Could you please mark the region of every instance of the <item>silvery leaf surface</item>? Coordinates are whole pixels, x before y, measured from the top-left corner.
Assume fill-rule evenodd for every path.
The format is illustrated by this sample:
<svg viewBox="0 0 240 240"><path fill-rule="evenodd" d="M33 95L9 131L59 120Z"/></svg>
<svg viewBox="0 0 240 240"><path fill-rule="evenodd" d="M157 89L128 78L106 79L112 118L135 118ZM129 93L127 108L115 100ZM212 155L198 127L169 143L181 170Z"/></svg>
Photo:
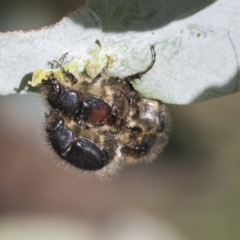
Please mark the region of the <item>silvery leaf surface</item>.
<svg viewBox="0 0 240 240"><path fill-rule="evenodd" d="M66 62L81 57L84 65L84 69L88 68L91 58L94 64L90 69L95 69L92 74L104 67L108 57L110 61L108 73L115 76L123 77L146 69L152 60L150 46L154 45L156 53L156 61L152 69L142 76L140 80L136 79L133 84L136 89L145 97L157 99L167 103L182 104L188 104L218 97L237 92L239 88L240 24L240 0L234 0L229 1L223 0L214 1L204 0L170 0L166 1L154 0L149 1L143 0L123 1L103 0L89 0L86 7L80 8L54 25L36 31L0 33L0 94L5 94L28 91L24 84L31 76L35 69L44 68L49 69L49 61L60 58L64 53L68 52Z"/></svg>
<svg viewBox="0 0 240 240"><path fill-rule="evenodd" d="M134 87L146 97L158 99L168 103L181 104L187 104L201 101L223 96L239 91L240 71L240 0L234 0L229 1L225 0L212 1L206 0L186 0L178 1L174 0L164 1L155 0L150 1L142 0L135 1L93 0L89 0L88 5L102 19L104 42L112 43L114 45L118 45L126 57L126 64L122 64L122 67L126 67L132 73L143 69L149 64L150 58L147 54L150 45L154 44L157 56L156 62L152 70L142 77L141 81L135 81ZM125 74L127 73L119 66L114 70L117 75Z"/></svg>
<svg viewBox="0 0 240 240"><path fill-rule="evenodd" d="M90 49L92 45L96 45L95 41L98 35L101 34L101 21L93 11L86 7L81 7L64 18L56 24L38 30L24 31L19 31L0 33L0 94L5 95L18 92L24 93L29 90L27 83L31 78L34 71L39 68L46 69L50 69L52 60L59 60L63 54L68 53L66 61L81 57L83 58L86 54L86 49Z"/></svg>

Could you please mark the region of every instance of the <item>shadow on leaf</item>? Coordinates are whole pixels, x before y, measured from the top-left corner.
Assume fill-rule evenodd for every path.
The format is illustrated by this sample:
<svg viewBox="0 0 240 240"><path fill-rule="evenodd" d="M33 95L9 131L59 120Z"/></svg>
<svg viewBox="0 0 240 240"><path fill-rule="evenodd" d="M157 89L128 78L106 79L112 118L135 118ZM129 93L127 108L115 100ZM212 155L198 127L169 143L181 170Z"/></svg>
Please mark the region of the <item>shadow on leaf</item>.
<svg viewBox="0 0 240 240"><path fill-rule="evenodd" d="M214 85L210 87L203 91L200 95L195 98L193 102L199 102L212 99L214 98L226 96L227 94L231 94L236 93L239 91L240 71L240 69L238 69L236 73L227 83L222 86L218 86Z"/></svg>
<svg viewBox="0 0 240 240"><path fill-rule="evenodd" d="M31 78L32 80L32 77L33 73L29 73L25 75L22 79L19 86L20 87L13 89L17 92L15 93L28 92L32 92L39 93L39 91L37 87L33 87L28 84L28 82Z"/></svg>
<svg viewBox="0 0 240 240"><path fill-rule="evenodd" d="M152 30L157 29L166 25L176 20L188 17L197 12L207 7L217 1L214 0L180 0L170 0L166 1L152 0L151 1L141 0L123 1L107 0L97 1L93 0L89 0L87 6L95 12L101 20L102 22L104 32L123 32L132 30L133 31L141 31Z"/></svg>

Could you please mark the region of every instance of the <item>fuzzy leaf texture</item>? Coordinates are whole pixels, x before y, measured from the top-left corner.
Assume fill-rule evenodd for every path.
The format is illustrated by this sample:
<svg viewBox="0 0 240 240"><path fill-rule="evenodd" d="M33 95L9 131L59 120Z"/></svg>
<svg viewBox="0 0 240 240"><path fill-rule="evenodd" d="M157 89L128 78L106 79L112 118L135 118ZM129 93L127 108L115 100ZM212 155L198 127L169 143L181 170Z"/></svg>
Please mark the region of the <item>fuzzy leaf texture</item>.
<svg viewBox="0 0 240 240"><path fill-rule="evenodd" d="M0 33L0 94L5 95L18 92L23 93L33 89L26 84L36 69L50 69L49 61L58 60L64 53L68 52L66 62L77 59L82 59L79 63L79 71L87 70L93 76L105 66L107 57L111 59L108 70L109 74L120 77L132 74L145 69L151 61L151 55L150 46L154 44L156 53L156 61L152 69L144 75L141 79L134 82L134 87L145 97L157 99L167 103L180 104L188 104L223 96L239 91L240 71L240 0L220 0L216 1L204 0L170 0L166 1L158 0L134 0L130 1L124 0L119 1L111 0L89 0L86 6L78 9L70 14L55 25L37 30Z"/></svg>

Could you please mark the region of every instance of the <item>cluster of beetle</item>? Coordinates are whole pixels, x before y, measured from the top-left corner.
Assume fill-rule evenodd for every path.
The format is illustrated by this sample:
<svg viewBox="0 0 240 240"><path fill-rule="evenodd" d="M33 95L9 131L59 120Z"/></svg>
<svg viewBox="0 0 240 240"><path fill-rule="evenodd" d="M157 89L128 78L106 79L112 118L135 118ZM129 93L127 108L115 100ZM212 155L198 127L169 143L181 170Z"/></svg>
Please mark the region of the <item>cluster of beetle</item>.
<svg viewBox="0 0 240 240"><path fill-rule="evenodd" d="M128 163L135 163L141 161L152 161L161 151L166 144L167 140L168 126L168 117L166 113L165 107L161 102L144 98L132 87L131 82L136 79L140 79L142 75L148 72L154 64L156 56L154 46L151 46L152 60L149 66L143 71L122 78L116 77L108 76L107 71L107 66L94 78L89 77L86 73L80 73L77 77L64 68L62 64L57 62L64 76L64 81L60 82L53 72L48 78L40 83L40 89L50 108L50 112L46 116L46 130L48 141L58 156L77 168L90 171L99 170L103 172L113 172L122 165Z"/></svg>

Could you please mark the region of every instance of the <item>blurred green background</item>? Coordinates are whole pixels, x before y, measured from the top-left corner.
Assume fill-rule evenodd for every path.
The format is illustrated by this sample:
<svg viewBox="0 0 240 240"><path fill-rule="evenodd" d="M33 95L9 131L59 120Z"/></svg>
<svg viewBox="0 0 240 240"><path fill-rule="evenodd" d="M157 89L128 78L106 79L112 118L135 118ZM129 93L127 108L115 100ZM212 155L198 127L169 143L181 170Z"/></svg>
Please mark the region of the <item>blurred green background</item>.
<svg viewBox="0 0 240 240"><path fill-rule="evenodd" d="M0 96L0 235L0 239L28 239L25 237L12 238L5 232L24 231L30 232L33 228L31 224L40 228L38 237L46 232L48 226L51 230L50 239L62 239L53 234L58 233L65 239L159 239L230 240L240 239L240 177L239 173L240 165L240 149L239 145L240 135L240 127L239 94L187 106L168 106L172 119L173 127L170 142L162 155L154 163L147 165L138 165L126 167L108 181L100 181L94 174L89 176L78 171L67 170L56 161L46 149L42 137L44 117L44 106L38 94L20 95ZM54 23L69 12L79 6L81 2L74 0L63 1L45 0L37 1L27 0L17 1L0 1L0 31L7 31L21 29L33 29ZM65 228L71 232L80 231L75 238L65 237L61 232ZM164 236L164 231L168 232L168 237ZM16 64L22 59L16 59ZM140 233L141 237L134 237ZM156 235L150 236L154 231Z"/></svg>

